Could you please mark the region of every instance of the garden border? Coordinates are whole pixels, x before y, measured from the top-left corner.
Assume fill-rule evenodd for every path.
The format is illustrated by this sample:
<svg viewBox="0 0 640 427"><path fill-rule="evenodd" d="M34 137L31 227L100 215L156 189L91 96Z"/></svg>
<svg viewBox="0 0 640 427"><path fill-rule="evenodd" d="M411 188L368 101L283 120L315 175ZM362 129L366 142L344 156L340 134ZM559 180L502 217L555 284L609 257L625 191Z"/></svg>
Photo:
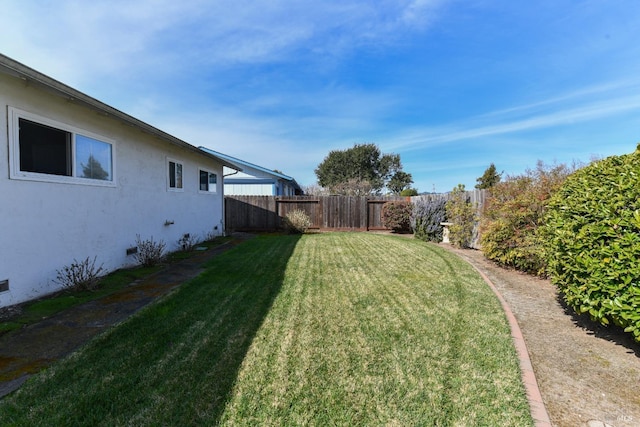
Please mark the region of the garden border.
<svg viewBox="0 0 640 427"><path fill-rule="evenodd" d="M485 273L468 260L459 257L474 268L492 290L500 302L511 329L511 334L519 359L522 378L530 408L531 414L536 427L552 427L550 417L544 404L525 342L519 325L514 315L506 301L493 283Z"/></svg>

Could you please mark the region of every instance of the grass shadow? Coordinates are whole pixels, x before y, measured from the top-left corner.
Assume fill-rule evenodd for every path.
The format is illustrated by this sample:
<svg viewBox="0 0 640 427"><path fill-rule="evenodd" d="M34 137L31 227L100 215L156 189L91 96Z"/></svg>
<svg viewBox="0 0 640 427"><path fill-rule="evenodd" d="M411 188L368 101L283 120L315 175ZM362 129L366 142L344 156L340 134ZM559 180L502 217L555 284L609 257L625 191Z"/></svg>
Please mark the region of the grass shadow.
<svg viewBox="0 0 640 427"><path fill-rule="evenodd" d="M229 256L236 257L236 261L228 264L228 259L213 260L207 267L207 271L196 280L196 284L223 283L219 280L222 276L230 293L224 292L220 301L224 305L216 320L220 330L219 341L214 357L215 362L206 368L206 372L191 372L195 379L204 374L213 381L204 383L199 392L210 397L200 401L193 409L195 413L207 413L206 423L218 424L232 391L245 357L257 333L269 312L282 287L288 262L301 236L296 234L290 235L266 234L260 236L251 243L240 248ZM223 275L221 269L224 264L227 269Z"/></svg>
<svg viewBox="0 0 640 427"><path fill-rule="evenodd" d="M80 351L56 364L44 375L35 376L17 392L0 402L0 419L12 425L100 425L138 423L149 425L214 425L218 423L248 350L282 286L288 261L300 237L296 235L281 236L267 235L248 240L209 261L201 275L185 284L172 294L146 307L130 319L95 339Z"/></svg>

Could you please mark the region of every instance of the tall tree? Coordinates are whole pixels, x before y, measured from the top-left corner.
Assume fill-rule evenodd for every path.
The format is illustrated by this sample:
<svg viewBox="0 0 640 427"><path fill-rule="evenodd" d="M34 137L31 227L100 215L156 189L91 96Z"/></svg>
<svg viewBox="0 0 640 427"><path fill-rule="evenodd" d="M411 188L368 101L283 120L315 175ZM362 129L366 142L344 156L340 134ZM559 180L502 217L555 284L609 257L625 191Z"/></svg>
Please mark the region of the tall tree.
<svg viewBox="0 0 640 427"><path fill-rule="evenodd" d="M109 177L109 173L104 169L99 161L91 154L88 159L87 164L82 163L83 174L82 177L95 179L102 180L107 180Z"/></svg>
<svg viewBox="0 0 640 427"><path fill-rule="evenodd" d="M480 189L487 189L492 187L496 184L500 182L502 173L498 174L495 166L492 162L489 167L485 171L481 177L477 178L477 183L475 188Z"/></svg>
<svg viewBox="0 0 640 427"><path fill-rule="evenodd" d="M382 154L376 144L357 144L352 148L345 150L335 150L330 152L315 170L319 185L323 187L338 191L343 187L371 188L370 193L380 193L391 177L402 169L399 155L393 154Z"/></svg>
<svg viewBox="0 0 640 427"><path fill-rule="evenodd" d="M411 174L407 173L403 171L397 171L390 179L387 185L388 190L395 195L400 195L404 190L409 188L413 182Z"/></svg>

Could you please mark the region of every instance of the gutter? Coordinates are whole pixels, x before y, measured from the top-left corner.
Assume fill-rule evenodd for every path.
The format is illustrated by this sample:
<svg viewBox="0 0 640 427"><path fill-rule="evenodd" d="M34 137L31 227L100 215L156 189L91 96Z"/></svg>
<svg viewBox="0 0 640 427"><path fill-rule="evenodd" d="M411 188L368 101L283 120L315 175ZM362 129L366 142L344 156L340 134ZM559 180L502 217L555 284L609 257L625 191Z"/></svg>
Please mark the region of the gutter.
<svg viewBox="0 0 640 427"><path fill-rule="evenodd" d="M237 166L222 158L206 152L196 147L155 127L106 104L69 86L43 74L0 53L0 72L23 80L26 86L33 85L55 95L63 98L68 102L83 106L102 116L113 118L138 129L142 132L156 137L169 143L218 161L226 166L236 169Z"/></svg>

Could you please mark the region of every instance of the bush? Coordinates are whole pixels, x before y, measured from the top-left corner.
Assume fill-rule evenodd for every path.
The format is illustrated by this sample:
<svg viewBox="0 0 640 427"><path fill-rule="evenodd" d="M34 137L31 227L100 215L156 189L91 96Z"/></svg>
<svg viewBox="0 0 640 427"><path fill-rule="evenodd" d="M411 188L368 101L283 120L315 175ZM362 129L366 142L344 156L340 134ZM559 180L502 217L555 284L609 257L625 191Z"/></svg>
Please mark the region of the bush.
<svg viewBox="0 0 640 427"><path fill-rule="evenodd" d="M136 259L142 266L153 266L161 262L164 257L164 251L166 244L162 240L155 242L152 237L147 240L141 240L140 235L136 235L136 245L138 250L135 254Z"/></svg>
<svg viewBox="0 0 640 427"><path fill-rule="evenodd" d="M454 224L449 227L450 233L450 240L453 245L463 248L469 248L473 241L473 233L476 220L476 209L472 204L463 184L460 184L450 192L450 197L445 206L447 221Z"/></svg>
<svg viewBox="0 0 640 427"><path fill-rule="evenodd" d="M184 251L191 251L194 249L195 245L199 243L199 241L198 237L189 233L185 233L177 242L179 247Z"/></svg>
<svg viewBox="0 0 640 427"><path fill-rule="evenodd" d="M405 197L419 196L418 195L418 190L413 188L407 188L409 189L405 189L400 192L400 196Z"/></svg>
<svg viewBox="0 0 640 427"><path fill-rule="evenodd" d="M295 209L286 214L283 220L283 227L288 233L293 234L302 234L306 232L312 224L311 220L307 214L303 210Z"/></svg>
<svg viewBox="0 0 640 427"><path fill-rule="evenodd" d="M575 169L562 165L550 167L539 161L535 170L527 170L523 175L509 176L502 182L497 183L490 189L480 221L481 249L485 257L503 266L517 269L524 272L541 276L546 276L546 262L544 248L544 240L537 231L542 224L545 210L550 198L560 187L567 177Z"/></svg>
<svg viewBox="0 0 640 427"><path fill-rule="evenodd" d="M68 289L79 290L94 290L98 282L100 273L103 271L102 264L98 267L95 266L96 256L92 261L88 256L85 260L81 261L74 260L69 266L65 266L62 270L57 270L57 278L53 281Z"/></svg>
<svg viewBox="0 0 640 427"><path fill-rule="evenodd" d="M640 145L634 153L622 156L615 156L593 163L570 176L549 203L544 230L547 238L548 268L552 280L558 287L566 303L578 313L588 313L591 319L605 325L613 323L633 334L635 341L640 341Z"/></svg>
<svg viewBox="0 0 640 427"><path fill-rule="evenodd" d="M411 202L405 201L385 202L382 208L382 222L383 226L397 233L411 233L411 218L413 206Z"/></svg>
<svg viewBox="0 0 640 427"><path fill-rule="evenodd" d="M424 199L417 199L414 204L411 219L411 226L414 231L415 237L424 241L441 242L443 234L443 226L440 224L445 221L446 215L446 200L441 198L436 200Z"/></svg>

